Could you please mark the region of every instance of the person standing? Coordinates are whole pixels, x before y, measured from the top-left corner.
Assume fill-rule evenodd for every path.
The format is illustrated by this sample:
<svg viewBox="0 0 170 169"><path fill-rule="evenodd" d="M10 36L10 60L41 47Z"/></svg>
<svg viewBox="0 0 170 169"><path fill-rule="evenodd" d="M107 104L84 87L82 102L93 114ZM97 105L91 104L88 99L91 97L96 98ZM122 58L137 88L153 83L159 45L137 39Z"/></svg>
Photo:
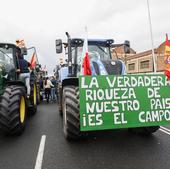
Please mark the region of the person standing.
<svg viewBox="0 0 170 169"><path fill-rule="evenodd" d="M19 74L19 78L23 78L25 81L25 82L27 89L27 98L31 97L30 96L30 89L31 91L30 86L30 74L29 67L32 65L27 61L25 60L23 56L20 55L19 58L19 69L17 69L17 71Z"/></svg>
<svg viewBox="0 0 170 169"><path fill-rule="evenodd" d="M51 89L51 99L54 101L56 101L56 80L53 75L51 81L53 85L53 87Z"/></svg>
<svg viewBox="0 0 170 169"><path fill-rule="evenodd" d="M45 87L44 85L45 90L45 94L47 101L47 103L49 103L49 99L51 92L51 87L55 87L54 86L51 82L48 77L45 79Z"/></svg>

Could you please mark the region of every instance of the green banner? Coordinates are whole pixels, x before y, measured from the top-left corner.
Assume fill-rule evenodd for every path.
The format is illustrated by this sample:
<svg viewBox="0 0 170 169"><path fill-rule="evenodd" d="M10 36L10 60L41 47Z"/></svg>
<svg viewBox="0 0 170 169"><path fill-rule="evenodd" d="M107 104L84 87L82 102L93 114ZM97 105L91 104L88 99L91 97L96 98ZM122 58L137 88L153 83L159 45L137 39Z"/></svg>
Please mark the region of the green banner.
<svg viewBox="0 0 170 169"><path fill-rule="evenodd" d="M108 129L125 128L148 126L166 125L170 125L170 83L163 74L147 74L143 75L136 75L114 76L110 75L106 76L82 76L79 78L80 100L80 115L81 131L98 130Z"/></svg>

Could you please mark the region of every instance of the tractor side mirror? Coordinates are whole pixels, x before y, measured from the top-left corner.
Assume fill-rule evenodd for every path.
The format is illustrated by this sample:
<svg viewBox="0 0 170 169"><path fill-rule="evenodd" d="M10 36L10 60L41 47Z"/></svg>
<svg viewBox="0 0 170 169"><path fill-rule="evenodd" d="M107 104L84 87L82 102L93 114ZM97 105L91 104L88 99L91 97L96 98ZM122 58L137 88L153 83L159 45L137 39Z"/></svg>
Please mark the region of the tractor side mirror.
<svg viewBox="0 0 170 169"><path fill-rule="evenodd" d="M130 42L127 40L125 40L124 45L124 52L127 54L131 53L130 52Z"/></svg>
<svg viewBox="0 0 170 169"><path fill-rule="evenodd" d="M27 48L26 47L22 47L21 50L21 55L27 55Z"/></svg>
<svg viewBox="0 0 170 169"><path fill-rule="evenodd" d="M57 40L56 41L56 53L58 54L62 53L62 41L63 40L59 39Z"/></svg>

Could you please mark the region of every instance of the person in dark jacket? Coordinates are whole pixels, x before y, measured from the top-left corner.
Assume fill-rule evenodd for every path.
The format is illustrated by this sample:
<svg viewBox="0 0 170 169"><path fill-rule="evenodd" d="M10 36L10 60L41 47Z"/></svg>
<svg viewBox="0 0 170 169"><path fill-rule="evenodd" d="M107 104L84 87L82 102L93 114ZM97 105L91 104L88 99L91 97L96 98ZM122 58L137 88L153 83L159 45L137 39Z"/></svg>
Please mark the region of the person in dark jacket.
<svg viewBox="0 0 170 169"><path fill-rule="evenodd" d="M53 87L51 89L51 99L54 101L56 101L56 85L57 83L55 78L54 77L53 75L51 81L53 85Z"/></svg>
<svg viewBox="0 0 170 169"><path fill-rule="evenodd" d="M20 74L19 75L20 78L24 78L27 89L27 97L31 96L30 95L30 72L29 68L31 65L28 61L23 58L23 56L19 56L19 69L17 70Z"/></svg>

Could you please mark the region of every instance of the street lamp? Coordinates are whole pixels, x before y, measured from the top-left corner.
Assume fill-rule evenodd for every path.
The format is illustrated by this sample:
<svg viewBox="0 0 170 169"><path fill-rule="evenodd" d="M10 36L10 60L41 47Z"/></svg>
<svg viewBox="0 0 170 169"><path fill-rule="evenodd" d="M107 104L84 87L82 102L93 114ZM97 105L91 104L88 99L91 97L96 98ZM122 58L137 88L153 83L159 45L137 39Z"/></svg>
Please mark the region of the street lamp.
<svg viewBox="0 0 170 169"><path fill-rule="evenodd" d="M153 35L152 30L151 16L150 13L149 0L147 0L148 15L149 22L150 32L151 40L152 52L153 66L153 70L155 74L156 72L156 59L154 51Z"/></svg>

